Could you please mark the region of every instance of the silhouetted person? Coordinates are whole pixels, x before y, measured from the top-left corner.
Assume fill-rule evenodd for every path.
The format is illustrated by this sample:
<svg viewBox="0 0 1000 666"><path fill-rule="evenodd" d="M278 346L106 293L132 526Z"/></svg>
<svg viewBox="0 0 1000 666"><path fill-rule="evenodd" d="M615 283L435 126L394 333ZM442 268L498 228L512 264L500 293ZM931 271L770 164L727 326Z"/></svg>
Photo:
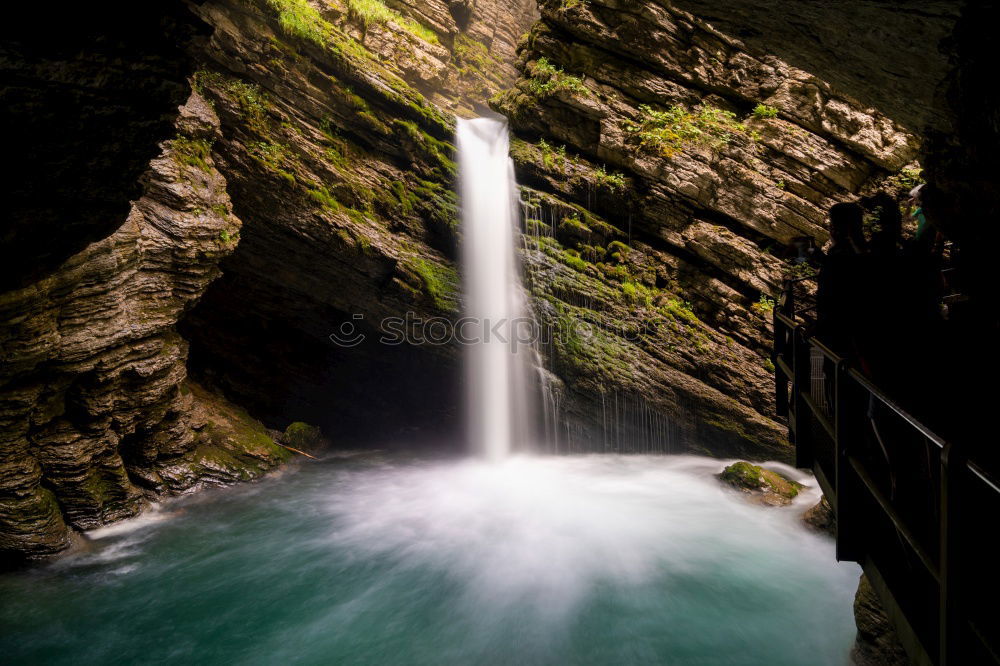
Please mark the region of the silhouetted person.
<svg viewBox="0 0 1000 666"><path fill-rule="evenodd" d="M863 226L863 209L858 203L840 203L832 206L829 212L831 238L832 244L830 254L840 254L863 255L867 250L867 245L864 237Z"/></svg>
<svg viewBox="0 0 1000 666"><path fill-rule="evenodd" d="M865 267L863 259L866 248L863 232L863 210L857 203L841 203L833 206L829 211L831 244L822 264L818 278L816 336L837 353L843 355L852 355L855 351L855 342L859 317L863 317L865 308L859 306L864 302L863 293Z"/></svg>
<svg viewBox="0 0 1000 666"><path fill-rule="evenodd" d="M902 230L902 216L896 200L885 192L880 192L864 200L865 206L877 220L878 228L873 234L869 246L872 255L879 257L891 257L897 254Z"/></svg>
<svg viewBox="0 0 1000 666"><path fill-rule="evenodd" d="M895 199L883 192L862 200L877 224L870 243L870 254L865 258L864 279L864 321L858 328L856 340L857 366L894 400L912 409L914 392L920 394L919 383L912 379L913 371L922 364L926 309L924 305L930 287L927 278L925 254L902 253L900 246L902 215ZM896 499L926 479L926 451L921 440L892 412L874 397L869 397L867 411L872 447L867 450L873 469L882 468L888 495Z"/></svg>

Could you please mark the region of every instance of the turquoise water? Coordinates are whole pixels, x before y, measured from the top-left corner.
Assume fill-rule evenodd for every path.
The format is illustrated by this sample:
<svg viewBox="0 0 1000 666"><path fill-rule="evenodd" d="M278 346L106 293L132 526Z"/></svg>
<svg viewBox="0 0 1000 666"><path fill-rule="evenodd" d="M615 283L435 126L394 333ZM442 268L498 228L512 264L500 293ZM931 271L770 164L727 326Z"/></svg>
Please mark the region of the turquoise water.
<svg viewBox="0 0 1000 666"><path fill-rule="evenodd" d="M196 663L201 664L810 664L845 664L853 638L852 600L859 569L835 563L832 542L802 529L797 519L811 497L788 509L753 506L712 477L724 463L700 458L668 456L515 458L498 464L468 460L427 460L369 455L296 466L257 484L211 491L165 503L140 518L92 533L85 549L40 568L0 576L0 662L18 664Z"/></svg>

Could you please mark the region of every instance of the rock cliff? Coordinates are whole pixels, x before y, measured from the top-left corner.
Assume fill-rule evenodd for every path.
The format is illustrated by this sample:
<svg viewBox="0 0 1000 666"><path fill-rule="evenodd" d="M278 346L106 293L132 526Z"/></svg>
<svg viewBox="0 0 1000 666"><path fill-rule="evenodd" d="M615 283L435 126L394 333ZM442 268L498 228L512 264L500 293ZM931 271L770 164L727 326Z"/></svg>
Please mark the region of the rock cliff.
<svg viewBox="0 0 1000 666"><path fill-rule="evenodd" d="M540 1L542 17L519 47L517 86L491 100L495 108L509 117L519 140L513 151L534 237L526 254L540 315L559 328L567 318L588 323L581 335L565 337L550 350L551 369L563 379L561 429L582 448L601 447L607 427L607 400L624 395L632 413L614 431L633 430L633 440L649 441L647 410L669 417L674 447L780 459L788 457L782 426L774 421L768 353L770 310L787 265L779 258L793 237L806 236L825 242L825 210L872 188L916 157L918 139L888 118L831 88L827 83L772 56L753 56L740 42L664 2Z"/></svg>
<svg viewBox="0 0 1000 666"><path fill-rule="evenodd" d="M182 492L202 481L225 481L254 476L287 457L246 415L227 420L225 432L239 431L233 438L207 426L202 404L214 402L185 384L187 344L177 333L174 325L219 274L218 260L234 251L241 223L232 213L225 180L216 169L208 147L219 132L217 116L199 95L193 93L177 117L175 136L165 142L143 178L142 195L133 203L125 221L115 232L69 258L55 272L29 286L0 295L4 363L0 377L0 420L3 424L0 457L0 551L35 556L57 551L68 545L69 528L88 529L138 513L149 493Z"/></svg>
<svg viewBox="0 0 1000 666"><path fill-rule="evenodd" d="M3 224L16 278L0 297L0 551L5 562L49 554L69 546L73 530L85 530L137 513L148 499L208 484L253 478L288 457L260 424L220 395L220 389L280 428L304 413L344 443L353 431L376 437L398 432L403 414L425 414L407 422L435 424L454 415L455 397L421 390L427 386L454 386L454 353L372 345L347 355L326 337L355 313L372 321L409 311L451 317L456 311L454 164L451 157L452 113L474 114L473 105L512 83L514 42L536 15L523 0L496 2L333 3L224 1L196 3L176 2L146 13L116 2L95 10L57 55L32 41L33 31L4 44L3 70L19 84L4 90L10 120L32 130L38 162L12 190L23 205ZM53 198L39 195L39 172L55 173ZM72 114L82 132L69 141L60 123ZM114 13L123 11L136 22L119 34ZM189 364L213 389L186 380ZM72 14L53 22L73 36ZM95 127L121 132L109 146ZM121 153L116 170L108 153Z"/></svg>
<svg viewBox="0 0 1000 666"><path fill-rule="evenodd" d="M380 18L359 13L352 3L252 2L208 2L196 9L206 22L217 27L202 49L195 84L213 103L222 120L222 138L212 147L244 225L238 250L223 263L224 275L183 325L197 373L236 397L254 413L282 428L289 419L319 424L340 443L390 443L404 430L408 441L456 435L459 376L457 349L426 344L380 345L380 323L388 317L453 318L458 314L457 225L452 112L474 115L473 106L514 81L513 42L535 17L522 0L477 3L470 16L443 2L420 2ZM345 322L367 337L359 344L342 348L330 341Z"/></svg>

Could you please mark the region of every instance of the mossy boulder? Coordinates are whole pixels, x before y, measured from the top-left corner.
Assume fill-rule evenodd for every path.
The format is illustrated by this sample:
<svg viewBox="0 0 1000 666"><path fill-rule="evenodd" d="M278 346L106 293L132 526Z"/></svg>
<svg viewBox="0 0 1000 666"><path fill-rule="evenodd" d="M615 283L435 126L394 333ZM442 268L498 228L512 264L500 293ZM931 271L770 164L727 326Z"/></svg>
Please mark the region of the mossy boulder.
<svg viewBox="0 0 1000 666"><path fill-rule="evenodd" d="M722 481L735 488L751 495L755 501L768 505L788 505L804 486L777 473L745 461L739 461L725 468L719 477Z"/></svg>
<svg viewBox="0 0 1000 666"><path fill-rule="evenodd" d="M313 451L321 447L324 441L321 429L303 422L292 422L285 430L281 438L281 442L286 445L307 452Z"/></svg>

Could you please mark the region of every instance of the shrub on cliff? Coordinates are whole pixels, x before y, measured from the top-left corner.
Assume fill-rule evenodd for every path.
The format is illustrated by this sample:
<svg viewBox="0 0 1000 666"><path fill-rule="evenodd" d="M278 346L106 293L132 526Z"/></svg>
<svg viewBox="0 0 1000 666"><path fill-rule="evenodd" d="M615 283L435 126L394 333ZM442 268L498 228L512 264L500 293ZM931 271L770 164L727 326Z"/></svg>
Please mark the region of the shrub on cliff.
<svg viewBox="0 0 1000 666"><path fill-rule="evenodd" d="M761 103L756 105L753 111L753 115L758 118L765 119L776 118L780 110L778 108Z"/></svg>

